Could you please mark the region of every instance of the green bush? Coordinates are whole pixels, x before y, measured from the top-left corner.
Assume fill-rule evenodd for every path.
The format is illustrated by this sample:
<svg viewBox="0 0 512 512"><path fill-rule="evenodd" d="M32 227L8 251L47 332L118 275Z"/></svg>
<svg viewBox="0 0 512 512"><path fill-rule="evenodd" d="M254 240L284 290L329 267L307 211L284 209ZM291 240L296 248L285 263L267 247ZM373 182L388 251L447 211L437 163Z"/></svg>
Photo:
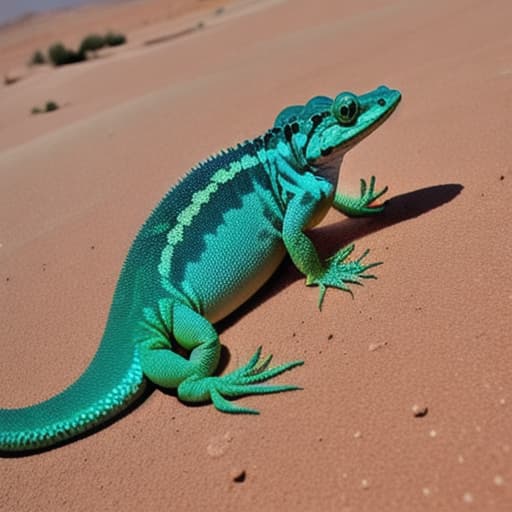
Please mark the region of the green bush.
<svg viewBox="0 0 512 512"><path fill-rule="evenodd" d="M60 42L53 44L48 50L48 59L56 66L60 66L86 60L87 56L87 52L95 52L106 46L118 46L126 43L126 35L110 31L104 36L97 34L90 34L83 38L83 39L77 52L66 47ZM32 57L31 63L41 63L45 61L44 56L39 50Z"/></svg>
<svg viewBox="0 0 512 512"><path fill-rule="evenodd" d="M45 108L45 111L48 112L54 111L58 109L59 107L59 106L56 102L49 100L51 101L47 101Z"/></svg>
<svg viewBox="0 0 512 512"><path fill-rule="evenodd" d="M65 47L61 42L53 44L48 51L48 56L51 62L56 66L60 66L73 63L78 62L85 60L85 54L78 52L78 53Z"/></svg>
<svg viewBox="0 0 512 512"><path fill-rule="evenodd" d="M47 112L51 112L56 110L59 109L59 105L54 101L50 100L48 101L47 101L44 108L41 108L37 106L33 107L31 111L32 114L38 114Z"/></svg>
<svg viewBox="0 0 512 512"><path fill-rule="evenodd" d="M100 35L96 34L90 34L83 39L80 45L79 52L80 54L84 54L87 52L94 52L102 48L106 45L106 38Z"/></svg>
<svg viewBox="0 0 512 512"><path fill-rule="evenodd" d="M46 59L44 55L41 50L36 50L33 54L29 62L30 65L40 65L45 63Z"/></svg>
<svg viewBox="0 0 512 512"><path fill-rule="evenodd" d="M127 39L125 35L121 33L117 33L110 31L105 35L105 36L104 40L106 45L111 46L118 46L126 43Z"/></svg>

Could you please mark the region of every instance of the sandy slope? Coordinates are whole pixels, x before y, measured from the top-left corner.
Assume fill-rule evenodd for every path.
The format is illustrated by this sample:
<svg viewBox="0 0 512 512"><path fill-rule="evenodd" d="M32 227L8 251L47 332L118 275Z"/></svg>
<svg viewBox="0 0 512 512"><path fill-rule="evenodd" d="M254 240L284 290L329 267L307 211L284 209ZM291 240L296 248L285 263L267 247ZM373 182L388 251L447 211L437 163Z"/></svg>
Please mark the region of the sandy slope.
<svg viewBox="0 0 512 512"><path fill-rule="evenodd" d="M208 154L267 129L281 107L345 89L362 92L382 83L402 89L404 99L394 117L345 159L342 187L356 192L359 178L376 173L379 184L390 186L388 211L381 219L347 220L332 212L314 237L324 255L351 241L386 263L378 269L379 279L355 290L355 297L330 291L321 314L316 308L317 289L306 288L291 263L239 314L224 325L223 341L230 353L229 369L238 366L261 343L279 362L304 357L306 365L280 379L303 386L303 392L243 399L243 403L261 409L260 417L235 417L219 414L211 407L188 407L157 391L141 407L103 431L61 448L31 457L0 460L0 510L418 510L512 510L512 502L511 231L508 215L512 178L510 151L512 83L510 8L509 2L458 1L419 3L374 0L355 3L336 0L262 2L244 1L214 16L215 2L181 2L181 18L163 18L164 1L86 9L63 25L60 13L33 19L0 32L1 71L20 73L24 57L45 40L29 23L42 24L53 34L95 31L99 20L128 32L130 44L82 65L31 72L21 82L0 89L0 239L1 406L21 406L51 396L78 377L94 353L103 328L117 274L132 238L153 205L187 168ZM202 20L202 30L161 44L144 45L145 41L196 26ZM30 116L30 108L52 98L65 107L49 115ZM425 418L413 417L412 406L429 407ZM244 470L245 482L233 481Z"/></svg>

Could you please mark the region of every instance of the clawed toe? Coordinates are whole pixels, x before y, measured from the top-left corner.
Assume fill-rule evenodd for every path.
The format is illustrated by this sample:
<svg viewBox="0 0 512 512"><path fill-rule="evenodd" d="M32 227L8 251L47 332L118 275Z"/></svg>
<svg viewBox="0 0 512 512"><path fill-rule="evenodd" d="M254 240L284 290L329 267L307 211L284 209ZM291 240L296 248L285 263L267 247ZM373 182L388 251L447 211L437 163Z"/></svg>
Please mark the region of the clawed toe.
<svg viewBox="0 0 512 512"><path fill-rule="evenodd" d="M264 385L260 384L302 364L304 361L294 361L282 364L275 367L269 367L273 355L266 357L260 361L262 349L260 346L251 358L245 365L224 376L216 377L208 377L201 379L191 378L181 384L178 391L180 398L186 401L199 401L209 396L215 407L222 412L235 413L258 414L257 410L239 406L229 401L226 397L236 398L248 395L261 394L267 394L301 389L293 385Z"/></svg>

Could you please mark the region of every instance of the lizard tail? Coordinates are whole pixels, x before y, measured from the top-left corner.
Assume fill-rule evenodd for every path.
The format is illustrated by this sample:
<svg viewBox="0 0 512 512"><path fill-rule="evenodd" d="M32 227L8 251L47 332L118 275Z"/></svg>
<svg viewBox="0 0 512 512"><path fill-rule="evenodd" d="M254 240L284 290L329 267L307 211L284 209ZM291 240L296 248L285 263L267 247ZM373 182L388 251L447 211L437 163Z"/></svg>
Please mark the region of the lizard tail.
<svg viewBox="0 0 512 512"><path fill-rule="evenodd" d="M43 402L27 407L15 409L0 409L0 456L15 452L32 452L55 446L89 432L119 415L123 411L136 404L146 389L147 380L144 376L135 338L140 312L154 285L150 270L157 265L159 254L154 248L159 246L143 229L134 242L123 265L114 295L105 330L99 348L89 366L77 380L62 392Z"/></svg>
<svg viewBox="0 0 512 512"><path fill-rule="evenodd" d="M0 452L19 452L39 450L61 443L86 432L107 421L134 402L138 396L142 394L145 384L138 353L131 339L118 330L107 325L101 344L89 367L75 382L62 392L46 401L28 407L15 409L0 409ZM112 316L107 323L111 325Z"/></svg>
<svg viewBox="0 0 512 512"><path fill-rule="evenodd" d="M32 452L55 446L94 430L130 407L136 405L144 394L148 382L143 373L136 341L141 311L154 294L155 283L152 270L157 267L160 260L160 248L166 244L166 231L155 230L154 226L160 224L160 219L154 216L160 211L156 209L143 226L133 243L122 268L114 294L105 330L97 352L86 371L65 390L46 401L27 407L15 409L0 409L0 456L15 452ZM167 215L165 208L161 215Z"/></svg>

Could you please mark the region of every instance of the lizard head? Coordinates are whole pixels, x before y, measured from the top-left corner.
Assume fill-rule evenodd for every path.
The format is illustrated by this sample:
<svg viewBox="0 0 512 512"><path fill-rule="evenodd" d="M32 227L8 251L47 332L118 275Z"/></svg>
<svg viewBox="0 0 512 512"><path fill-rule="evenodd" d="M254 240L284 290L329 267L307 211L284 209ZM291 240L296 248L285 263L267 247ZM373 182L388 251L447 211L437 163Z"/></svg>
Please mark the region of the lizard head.
<svg viewBox="0 0 512 512"><path fill-rule="evenodd" d="M349 92L343 92L337 95L334 100L328 97L320 96L314 97L305 105L290 106L283 110L277 117L274 125L274 129L282 130L283 138L289 147L287 152L303 167L319 167L342 158L344 154L377 128L391 115L401 98L401 92L381 86L374 90L359 96Z"/></svg>

